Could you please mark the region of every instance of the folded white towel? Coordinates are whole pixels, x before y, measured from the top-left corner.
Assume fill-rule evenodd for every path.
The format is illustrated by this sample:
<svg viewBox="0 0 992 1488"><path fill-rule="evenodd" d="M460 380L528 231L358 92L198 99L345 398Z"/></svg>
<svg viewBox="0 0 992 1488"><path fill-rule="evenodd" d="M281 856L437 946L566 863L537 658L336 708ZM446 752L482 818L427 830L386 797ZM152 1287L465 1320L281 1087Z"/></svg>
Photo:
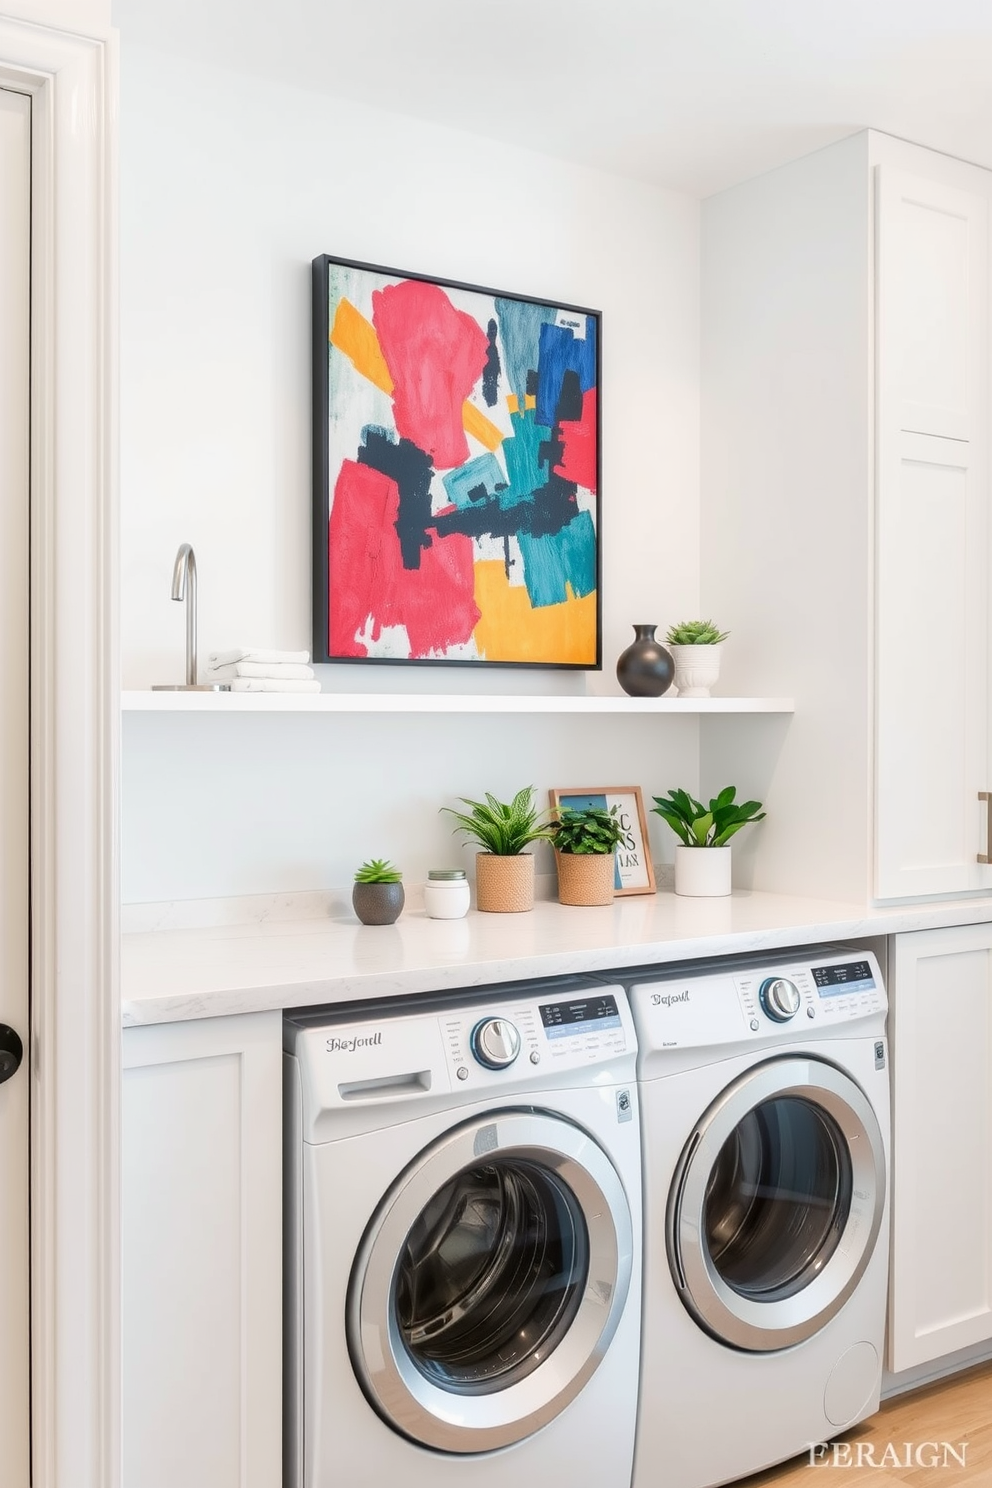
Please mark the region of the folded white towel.
<svg viewBox="0 0 992 1488"><path fill-rule="evenodd" d="M237 678L268 678L274 680L313 680L315 675L311 666L299 664L263 663L243 661L224 665L209 665L208 670L208 677L212 682Z"/></svg>
<svg viewBox="0 0 992 1488"><path fill-rule="evenodd" d="M308 651L289 652L269 649L240 648L208 653L208 666L212 668L239 662L252 662L266 664L307 664L311 659Z"/></svg>
<svg viewBox="0 0 992 1488"><path fill-rule="evenodd" d="M252 693L269 692L319 694L321 690L319 681L288 680L284 681L267 678L242 678L231 680L230 687L231 692L248 692Z"/></svg>

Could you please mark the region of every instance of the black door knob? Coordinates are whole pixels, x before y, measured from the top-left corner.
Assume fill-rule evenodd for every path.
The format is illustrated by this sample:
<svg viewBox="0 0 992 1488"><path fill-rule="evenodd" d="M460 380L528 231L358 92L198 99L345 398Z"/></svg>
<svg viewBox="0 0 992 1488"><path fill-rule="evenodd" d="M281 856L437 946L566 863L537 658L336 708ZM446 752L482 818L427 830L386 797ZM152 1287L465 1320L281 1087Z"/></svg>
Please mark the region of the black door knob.
<svg viewBox="0 0 992 1488"><path fill-rule="evenodd" d="M23 1053L22 1041L14 1029L4 1024L0 1024L0 1083L4 1082L14 1074L22 1061Z"/></svg>

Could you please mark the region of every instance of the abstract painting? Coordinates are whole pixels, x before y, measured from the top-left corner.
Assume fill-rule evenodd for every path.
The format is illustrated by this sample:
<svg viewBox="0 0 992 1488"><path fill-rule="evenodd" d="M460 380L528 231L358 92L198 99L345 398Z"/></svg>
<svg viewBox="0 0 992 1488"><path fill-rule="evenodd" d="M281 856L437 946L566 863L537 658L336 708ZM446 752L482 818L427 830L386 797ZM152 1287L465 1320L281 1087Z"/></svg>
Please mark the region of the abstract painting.
<svg viewBox="0 0 992 1488"><path fill-rule="evenodd" d="M325 256L314 259L314 339L313 660L594 668L600 665L600 313Z"/></svg>

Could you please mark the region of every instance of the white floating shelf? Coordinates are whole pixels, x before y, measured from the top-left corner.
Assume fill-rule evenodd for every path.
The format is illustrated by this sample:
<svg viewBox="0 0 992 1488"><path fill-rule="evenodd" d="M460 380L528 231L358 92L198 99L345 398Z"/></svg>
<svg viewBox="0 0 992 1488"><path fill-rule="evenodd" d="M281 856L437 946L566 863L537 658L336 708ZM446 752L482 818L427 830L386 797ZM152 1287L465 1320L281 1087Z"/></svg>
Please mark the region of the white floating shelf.
<svg viewBox="0 0 992 1488"><path fill-rule="evenodd" d="M703 699L675 698L640 699L623 696L550 696L449 694L365 694L343 693L301 694L125 691L120 696L124 712L262 713L462 713L679 715L776 713L794 713L793 698L741 698L717 696Z"/></svg>

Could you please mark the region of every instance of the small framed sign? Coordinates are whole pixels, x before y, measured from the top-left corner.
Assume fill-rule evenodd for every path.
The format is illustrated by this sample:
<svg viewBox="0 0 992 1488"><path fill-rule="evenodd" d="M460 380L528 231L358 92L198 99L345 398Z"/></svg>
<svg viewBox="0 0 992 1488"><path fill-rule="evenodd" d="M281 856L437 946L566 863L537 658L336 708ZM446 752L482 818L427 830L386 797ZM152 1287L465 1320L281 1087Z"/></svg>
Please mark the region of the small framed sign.
<svg viewBox="0 0 992 1488"><path fill-rule="evenodd" d="M564 807L576 810L594 807L609 811L615 806L624 835L617 848L614 896L655 893L656 888L641 790L638 786L615 787L569 788L552 788L549 794L552 808L556 812Z"/></svg>

